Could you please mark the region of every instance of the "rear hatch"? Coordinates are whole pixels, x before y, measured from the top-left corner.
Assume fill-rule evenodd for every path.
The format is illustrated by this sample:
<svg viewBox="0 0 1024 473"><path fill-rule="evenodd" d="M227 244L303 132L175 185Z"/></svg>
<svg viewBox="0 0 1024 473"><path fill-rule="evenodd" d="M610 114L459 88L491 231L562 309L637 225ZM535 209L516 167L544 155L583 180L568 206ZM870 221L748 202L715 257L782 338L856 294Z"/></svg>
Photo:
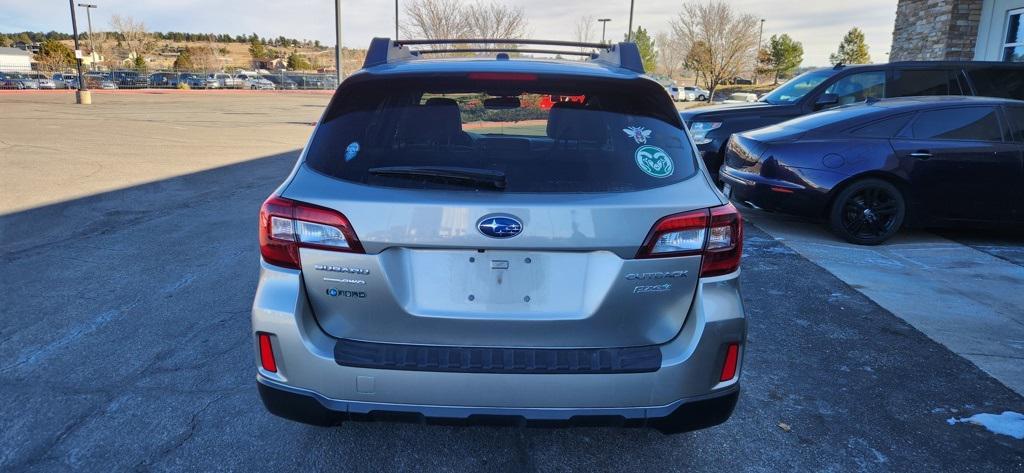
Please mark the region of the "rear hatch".
<svg viewBox="0 0 1024 473"><path fill-rule="evenodd" d="M700 170L674 108L657 83L644 79L579 79L490 72L426 77L353 78L340 89L318 127L301 164L280 197L336 214L335 221L347 248L308 244L299 250L300 265L310 303L320 325L333 337L372 342L490 347L628 347L665 343L678 333L692 304L703 255L685 251L673 257L637 258L654 225L666 216L723 204Z"/></svg>

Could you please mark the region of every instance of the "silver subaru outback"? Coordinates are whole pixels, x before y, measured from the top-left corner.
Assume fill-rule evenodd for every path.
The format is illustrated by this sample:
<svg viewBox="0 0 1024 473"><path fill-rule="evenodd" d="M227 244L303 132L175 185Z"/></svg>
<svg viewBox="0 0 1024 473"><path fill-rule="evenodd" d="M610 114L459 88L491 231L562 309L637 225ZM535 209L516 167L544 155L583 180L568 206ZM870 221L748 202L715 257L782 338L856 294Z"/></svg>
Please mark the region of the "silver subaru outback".
<svg viewBox="0 0 1024 473"><path fill-rule="evenodd" d="M660 85L645 76L635 44L586 45L597 50L585 62L514 58L503 52L474 58L430 57L435 50L413 50L425 41L373 40L363 69L343 81L318 123L293 172L262 207L259 218L260 274L252 314L259 391L267 410L282 417L323 426L354 419L410 419L416 421L644 425L672 434L712 426L728 420L737 401L746 327L738 281L743 225L737 210L713 186L673 104Z"/></svg>

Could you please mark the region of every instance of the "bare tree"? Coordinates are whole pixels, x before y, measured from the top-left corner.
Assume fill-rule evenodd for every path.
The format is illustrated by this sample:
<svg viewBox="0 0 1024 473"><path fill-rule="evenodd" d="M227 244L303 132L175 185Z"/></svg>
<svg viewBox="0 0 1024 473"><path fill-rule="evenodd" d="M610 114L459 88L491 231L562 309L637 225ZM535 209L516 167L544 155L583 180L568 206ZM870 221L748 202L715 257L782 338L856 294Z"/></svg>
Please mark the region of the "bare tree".
<svg viewBox="0 0 1024 473"><path fill-rule="evenodd" d="M401 28L403 35L408 38L439 39L466 38L470 30L465 19L465 7L461 0L413 0L405 4L405 19L402 23Z"/></svg>
<svg viewBox="0 0 1024 473"><path fill-rule="evenodd" d="M725 81L736 76L745 70L749 70L757 45L757 17L750 14L742 14L735 11L726 3L720 0L706 0L708 1L684 4L682 11L672 23L673 36L685 47L688 66L704 79L705 85L713 97L716 88Z"/></svg>
<svg viewBox="0 0 1024 473"><path fill-rule="evenodd" d="M655 35L655 43L657 47L658 55L658 68L659 72L670 78L682 72L686 56L686 49L679 39L664 32L660 32Z"/></svg>
<svg viewBox="0 0 1024 473"><path fill-rule="evenodd" d="M508 7L494 1L480 0L473 4L466 5L460 0L413 0L405 5L405 21L401 26L403 34L407 37L430 39L459 39L476 38L499 39L520 39L526 35L527 21L523 7ZM469 45L465 47L486 48L492 46L491 42Z"/></svg>
<svg viewBox="0 0 1024 473"><path fill-rule="evenodd" d="M110 18L110 26L112 30L117 36L120 43L127 51L131 55L140 56L147 52L152 45L151 37L142 21L137 21L128 16L123 17L115 14Z"/></svg>
<svg viewBox="0 0 1024 473"><path fill-rule="evenodd" d="M481 0L476 3L463 8L462 15L466 24L467 34L474 38L501 39L522 39L526 34L526 20L523 7L508 7L493 1L487 2ZM487 47L487 45L477 45L481 47Z"/></svg>
<svg viewBox="0 0 1024 473"><path fill-rule="evenodd" d="M592 43L596 34L596 18L591 15L586 16L582 16L575 22L573 35L574 41L585 43ZM580 52L587 52L590 48L580 48Z"/></svg>

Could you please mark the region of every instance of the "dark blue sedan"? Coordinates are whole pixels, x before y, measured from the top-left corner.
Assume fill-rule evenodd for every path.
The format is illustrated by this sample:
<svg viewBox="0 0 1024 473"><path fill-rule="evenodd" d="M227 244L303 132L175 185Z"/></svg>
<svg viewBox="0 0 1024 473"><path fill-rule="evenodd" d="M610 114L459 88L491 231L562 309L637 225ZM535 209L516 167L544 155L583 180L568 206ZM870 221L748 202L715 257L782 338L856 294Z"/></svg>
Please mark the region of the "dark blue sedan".
<svg viewBox="0 0 1024 473"><path fill-rule="evenodd" d="M943 226L999 223L1017 226L1024 224L1024 101L973 97L911 97L870 101L800 117L776 125L732 135L727 145L725 162L720 171L724 192L735 201L760 208L826 220L835 233L854 244L879 244L894 235L903 226Z"/></svg>

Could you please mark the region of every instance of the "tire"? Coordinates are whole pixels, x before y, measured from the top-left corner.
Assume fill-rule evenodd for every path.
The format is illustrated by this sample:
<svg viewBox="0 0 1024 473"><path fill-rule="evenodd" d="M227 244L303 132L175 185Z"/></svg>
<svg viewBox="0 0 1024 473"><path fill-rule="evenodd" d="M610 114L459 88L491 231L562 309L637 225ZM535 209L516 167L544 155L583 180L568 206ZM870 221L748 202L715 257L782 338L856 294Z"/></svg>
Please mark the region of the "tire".
<svg viewBox="0 0 1024 473"><path fill-rule="evenodd" d="M883 243L897 233L903 225L906 215L906 201L900 190L889 182L875 178L866 178L855 182L843 189L835 198L829 210L829 226L834 233L849 242L860 245L877 245Z"/></svg>
<svg viewBox="0 0 1024 473"><path fill-rule="evenodd" d="M704 101L706 100L706 96L702 95L701 95L697 97L697 101Z"/></svg>

